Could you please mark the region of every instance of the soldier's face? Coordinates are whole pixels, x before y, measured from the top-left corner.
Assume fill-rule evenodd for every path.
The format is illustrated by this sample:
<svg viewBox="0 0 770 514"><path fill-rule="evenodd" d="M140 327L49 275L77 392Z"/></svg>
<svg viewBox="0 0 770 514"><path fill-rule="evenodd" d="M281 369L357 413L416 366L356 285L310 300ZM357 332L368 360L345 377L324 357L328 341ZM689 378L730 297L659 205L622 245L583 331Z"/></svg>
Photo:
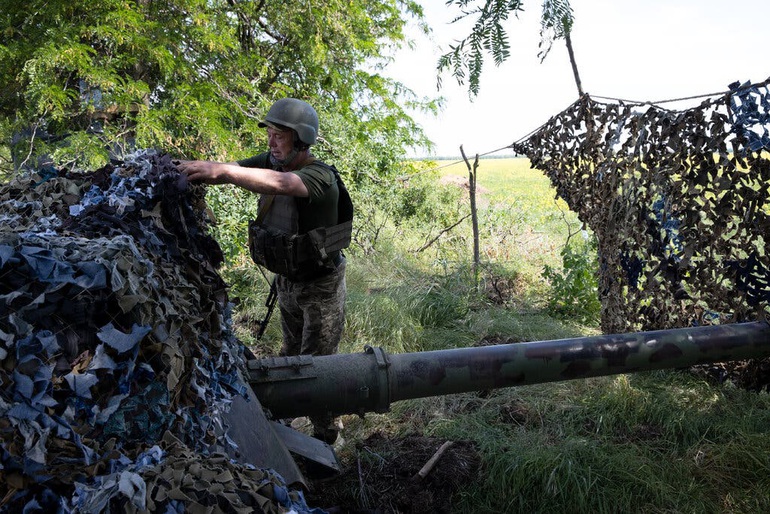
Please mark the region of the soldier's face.
<svg viewBox="0 0 770 514"><path fill-rule="evenodd" d="M267 128L269 150L274 158L280 162L288 158L292 152L293 148L293 135L291 130L283 131L271 127Z"/></svg>

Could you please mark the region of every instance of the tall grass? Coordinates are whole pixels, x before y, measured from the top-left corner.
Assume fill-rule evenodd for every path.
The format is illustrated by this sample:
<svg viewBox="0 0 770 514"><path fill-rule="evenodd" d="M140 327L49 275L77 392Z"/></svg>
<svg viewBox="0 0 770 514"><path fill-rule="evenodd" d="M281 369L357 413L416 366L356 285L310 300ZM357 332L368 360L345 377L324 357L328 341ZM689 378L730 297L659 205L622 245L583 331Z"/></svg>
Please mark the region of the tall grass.
<svg viewBox="0 0 770 514"><path fill-rule="evenodd" d="M392 436L416 432L447 439L474 441L484 461L478 479L455 495L455 512L688 513L712 512L747 513L770 512L770 395L743 391L729 385L711 385L684 371L670 370L553 383L400 402L388 413L343 417L345 445L337 449L343 465L352 465L355 443L377 431ZM546 298L551 286L543 276L544 266L560 267L560 252L569 236L579 229L579 222L555 196L547 179L522 159L482 160L478 173L482 258L481 286L476 288L471 272L470 227L463 224L426 250L416 253L427 237L416 227L385 227L378 251L368 255L349 249L347 324L340 352L361 351L365 345L380 346L393 353L471 346L480 342L550 340L598 333L598 327L573 318L557 318L548 314ZM236 318L236 331L248 342L254 321L260 317L263 286L253 286L264 279L237 266L225 274L241 302ZM256 352L271 352L280 345L277 315ZM464 163L441 169L442 176L467 177Z"/></svg>

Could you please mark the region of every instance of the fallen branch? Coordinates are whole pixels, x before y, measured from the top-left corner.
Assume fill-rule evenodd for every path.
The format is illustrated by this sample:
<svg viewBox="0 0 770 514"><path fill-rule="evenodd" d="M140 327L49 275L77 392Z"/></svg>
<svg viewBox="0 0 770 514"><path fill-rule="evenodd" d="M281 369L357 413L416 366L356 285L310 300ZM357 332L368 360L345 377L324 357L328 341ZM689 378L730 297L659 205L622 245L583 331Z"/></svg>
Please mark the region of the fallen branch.
<svg viewBox="0 0 770 514"><path fill-rule="evenodd" d="M417 474L412 477L412 480L415 481L424 479L430 472L443 454L453 443L452 441L445 441L441 446L426 463L420 470Z"/></svg>
<svg viewBox="0 0 770 514"><path fill-rule="evenodd" d="M466 219L472 215L468 214L460 219L452 225L441 230L436 237L435 237L420 248L414 251L414 253L418 253L424 250L430 246L440 238L444 233L448 232L457 226Z"/></svg>

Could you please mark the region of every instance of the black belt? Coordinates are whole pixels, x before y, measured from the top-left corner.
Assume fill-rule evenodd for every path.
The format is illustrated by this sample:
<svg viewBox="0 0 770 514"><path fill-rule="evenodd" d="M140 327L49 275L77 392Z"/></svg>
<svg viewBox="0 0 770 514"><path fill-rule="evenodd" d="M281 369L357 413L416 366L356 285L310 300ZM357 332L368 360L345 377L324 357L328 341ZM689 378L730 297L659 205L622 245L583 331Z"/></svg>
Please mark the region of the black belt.
<svg viewBox="0 0 770 514"><path fill-rule="evenodd" d="M345 260L343 255L340 250L336 255L329 260L324 267L323 267L315 274L305 279L301 280L303 282L316 280L320 278L324 277L332 273L337 270L341 263Z"/></svg>

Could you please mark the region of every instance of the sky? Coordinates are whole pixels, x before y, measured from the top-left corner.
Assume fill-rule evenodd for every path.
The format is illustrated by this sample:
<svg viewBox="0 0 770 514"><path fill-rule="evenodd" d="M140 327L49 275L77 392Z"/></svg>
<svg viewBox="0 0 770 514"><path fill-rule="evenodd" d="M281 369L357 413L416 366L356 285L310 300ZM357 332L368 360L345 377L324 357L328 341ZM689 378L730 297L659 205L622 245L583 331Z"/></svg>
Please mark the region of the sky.
<svg viewBox="0 0 770 514"><path fill-rule="evenodd" d="M583 90L594 96L640 101L659 101L725 92L731 82L760 82L770 77L770 0L571 0L575 19L571 38ZM542 64L539 57L541 1L523 0L525 11L509 18L505 25L511 45L511 57L498 67L486 54L478 96L470 100L467 85L460 86L449 73L442 76L442 89L437 91L437 62L440 55L469 33L469 25L449 24L459 11L442 0L421 0L432 35L426 38L413 26L407 32L415 43L414 48L401 50L383 73L398 80L423 97L445 97L445 107L438 117L411 113L436 146L433 152L414 150L412 156L459 157L461 146L470 159L477 154L512 155L510 150L497 151L526 136L578 99L578 93L564 40L556 41ZM683 108L699 104L703 99L664 105L669 108Z"/></svg>

